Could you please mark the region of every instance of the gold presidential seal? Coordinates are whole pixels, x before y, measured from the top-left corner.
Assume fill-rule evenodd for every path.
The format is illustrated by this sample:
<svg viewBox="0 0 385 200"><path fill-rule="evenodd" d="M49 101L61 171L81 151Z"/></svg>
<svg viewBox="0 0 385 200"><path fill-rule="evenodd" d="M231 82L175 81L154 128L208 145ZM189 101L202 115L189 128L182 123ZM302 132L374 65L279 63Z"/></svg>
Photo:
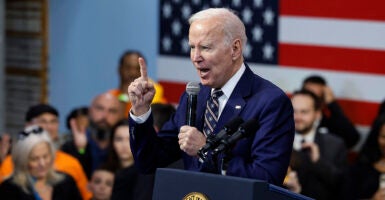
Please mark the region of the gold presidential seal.
<svg viewBox="0 0 385 200"><path fill-rule="evenodd" d="M190 193L185 196L184 197L182 200L209 200L209 198L205 195L203 193L197 192L192 192Z"/></svg>

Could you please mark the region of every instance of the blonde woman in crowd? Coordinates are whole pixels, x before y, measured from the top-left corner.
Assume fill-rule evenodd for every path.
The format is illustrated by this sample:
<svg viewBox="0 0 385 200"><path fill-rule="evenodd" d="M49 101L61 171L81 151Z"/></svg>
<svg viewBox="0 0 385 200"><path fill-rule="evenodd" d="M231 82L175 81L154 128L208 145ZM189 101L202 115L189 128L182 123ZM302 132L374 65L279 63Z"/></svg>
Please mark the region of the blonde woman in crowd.
<svg viewBox="0 0 385 200"><path fill-rule="evenodd" d="M5 180L0 186L0 196L2 200L15 199L22 200L26 199L45 200L58 200L65 199L78 200L82 199L74 181L71 177L63 173L60 173L54 170L53 164L55 153L55 147L47 132L38 126L34 125L26 128L23 132L19 133L17 141L13 144L12 155L14 166L14 171L11 177Z"/></svg>

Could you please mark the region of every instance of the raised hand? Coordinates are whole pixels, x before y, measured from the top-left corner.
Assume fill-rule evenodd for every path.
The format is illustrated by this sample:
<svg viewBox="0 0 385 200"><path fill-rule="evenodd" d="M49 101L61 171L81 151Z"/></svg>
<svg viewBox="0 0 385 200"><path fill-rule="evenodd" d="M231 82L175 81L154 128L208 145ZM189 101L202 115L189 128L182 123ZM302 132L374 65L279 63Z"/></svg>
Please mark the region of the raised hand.
<svg viewBox="0 0 385 200"><path fill-rule="evenodd" d="M147 67L145 62L143 58L139 57L139 61L141 76L133 81L129 86L128 88L128 92L130 100L132 105L131 110L132 111L134 115L139 116L145 113L150 109L150 105L154 97L155 93L155 89L153 83L150 82L148 78L147 71Z"/></svg>
<svg viewBox="0 0 385 200"><path fill-rule="evenodd" d="M326 104L328 104L334 101L335 99L335 98L334 94L332 90L329 86L325 86L324 89L324 100Z"/></svg>
<svg viewBox="0 0 385 200"><path fill-rule="evenodd" d="M85 127L81 127L77 124L75 119L71 119L70 122L71 130L72 132L75 145L79 151L82 150L84 150L87 144L86 130Z"/></svg>
<svg viewBox="0 0 385 200"><path fill-rule="evenodd" d="M319 147L316 143L312 142L306 142L302 144L302 149L309 149L311 161L314 163L318 161L320 157L320 152Z"/></svg>
<svg viewBox="0 0 385 200"><path fill-rule="evenodd" d="M289 169L286 175L283 185L287 187L290 191L292 191L296 193L300 193L302 188L298 178L297 172L290 169L290 166Z"/></svg>

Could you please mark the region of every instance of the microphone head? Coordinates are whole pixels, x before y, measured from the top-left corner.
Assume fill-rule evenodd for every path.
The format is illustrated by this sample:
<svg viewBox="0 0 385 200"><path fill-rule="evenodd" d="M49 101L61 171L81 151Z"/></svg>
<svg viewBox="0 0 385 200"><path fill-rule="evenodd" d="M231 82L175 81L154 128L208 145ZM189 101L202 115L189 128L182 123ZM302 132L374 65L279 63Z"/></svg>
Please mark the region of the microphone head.
<svg viewBox="0 0 385 200"><path fill-rule="evenodd" d="M259 124L257 120L256 119L252 119L240 125L238 130L241 131L246 135L243 136L247 137L255 133L259 128Z"/></svg>
<svg viewBox="0 0 385 200"><path fill-rule="evenodd" d="M200 89L199 83L197 82L189 82L186 86L186 92L190 95L197 95L199 93Z"/></svg>
<svg viewBox="0 0 385 200"><path fill-rule="evenodd" d="M244 121L241 117L237 117L233 119L227 123L224 127L225 130L226 128L226 131L230 131L229 132L237 130L237 129Z"/></svg>

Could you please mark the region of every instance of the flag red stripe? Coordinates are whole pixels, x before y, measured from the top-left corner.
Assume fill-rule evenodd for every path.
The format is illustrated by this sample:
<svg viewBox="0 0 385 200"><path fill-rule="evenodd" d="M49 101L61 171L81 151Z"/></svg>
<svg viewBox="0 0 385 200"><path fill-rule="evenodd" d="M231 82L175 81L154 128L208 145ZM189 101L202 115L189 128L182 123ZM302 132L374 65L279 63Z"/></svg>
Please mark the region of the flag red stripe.
<svg viewBox="0 0 385 200"><path fill-rule="evenodd" d="M373 50L350 49L346 48L328 47L304 45L297 45L281 43L279 45L279 65L290 66L312 68L331 70L355 72L385 74L385 51Z"/></svg>
<svg viewBox="0 0 385 200"><path fill-rule="evenodd" d="M280 0L280 14L283 15L308 16L313 17L327 17L336 18L365 20L385 20L385 14L384 10L385 6L385 0L371 0L370 2L359 0L338 0L324 1L294 0Z"/></svg>
<svg viewBox="0 0 385 200"><path fill-rule="evenodd" d="M346 99L339 99L338 101L345 113L354 124L358 124L368 126L370 126L376 115L379 108L379 103L375 103L362 101L358 101ZM185 90L185 83L171 82L162 80L158 82L164 87L164 94L170 103L178 103L181 95Z"/></svg>
<svg viewBox="0 0 385 200"><path fill-rule="evenodd" d="M375 118L377 114L379 107L379 103L366 102L362 101L358 101L343 99L339 99L338 101L342 108L344 112L354 124L358 124L363 125L370 126Z"/></svg>
<svg viewBox="0 0 385 200"><path fill-rule="evenodd" d="M179 101L180 97L185 90L186 88L186 83L175 82L167 81L160 81L162 80L158 81L162 86L164 89L164 95L166 99L167 99L169 103L173 103L174 104L179 103Z"/></svg>

